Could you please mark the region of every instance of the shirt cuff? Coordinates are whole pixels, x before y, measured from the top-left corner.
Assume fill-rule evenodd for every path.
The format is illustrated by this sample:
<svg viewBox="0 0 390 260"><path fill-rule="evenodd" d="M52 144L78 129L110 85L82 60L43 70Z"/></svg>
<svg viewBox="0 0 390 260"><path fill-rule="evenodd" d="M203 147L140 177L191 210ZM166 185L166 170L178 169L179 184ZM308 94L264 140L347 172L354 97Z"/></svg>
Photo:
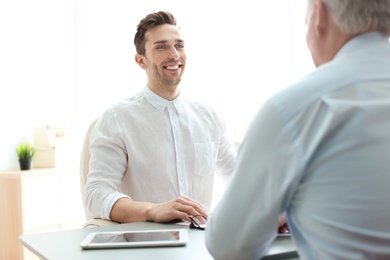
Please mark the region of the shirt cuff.
<svg viewBox="0 0 390 260"><path fill-rule="evenodd" d="M108 195L103 202L101 209L102 210L101 215L103 218L104 219L111 220L110 218L110 214L113 206L119 199L124 198L129 198L130 200L130 197L122 193L118 192L115 192Z"/></svg>

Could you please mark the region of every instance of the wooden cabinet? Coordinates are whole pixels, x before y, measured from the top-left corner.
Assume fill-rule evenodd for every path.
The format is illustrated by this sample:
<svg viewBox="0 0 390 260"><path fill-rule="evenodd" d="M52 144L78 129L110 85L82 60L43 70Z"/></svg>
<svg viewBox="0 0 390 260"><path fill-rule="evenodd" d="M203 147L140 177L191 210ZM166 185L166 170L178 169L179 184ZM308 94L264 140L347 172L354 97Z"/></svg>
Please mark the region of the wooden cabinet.
<svg viewBox="0 0 390 260"><path fill-rule="evenodd" d="M20 235L25 234L56 231L78 228L82 228L85 218L81 195L79 171L72 170L51 168L43 168L24 171L0 171L0 259L37 259L26 249L24 249L19 240Z"/></svg>

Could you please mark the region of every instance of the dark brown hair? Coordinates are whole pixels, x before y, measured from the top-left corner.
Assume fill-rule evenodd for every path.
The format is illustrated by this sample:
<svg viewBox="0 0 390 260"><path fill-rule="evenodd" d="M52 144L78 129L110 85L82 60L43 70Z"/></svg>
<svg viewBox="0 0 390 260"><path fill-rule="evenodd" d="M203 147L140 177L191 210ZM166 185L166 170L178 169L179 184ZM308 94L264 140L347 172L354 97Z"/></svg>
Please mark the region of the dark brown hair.
<svg viewBox="0 0 390 260"><path fill-rule="evenodd" d="M170 13L166 11L159 11L159 12L148 14L145 18L141 20L137 26L137 31L134 38L134 43L136 50L137 54L145 55L145 45L146 41L145 34L148 30L160 25L165 24L175 25L176 27L176 18Z"/></svg>

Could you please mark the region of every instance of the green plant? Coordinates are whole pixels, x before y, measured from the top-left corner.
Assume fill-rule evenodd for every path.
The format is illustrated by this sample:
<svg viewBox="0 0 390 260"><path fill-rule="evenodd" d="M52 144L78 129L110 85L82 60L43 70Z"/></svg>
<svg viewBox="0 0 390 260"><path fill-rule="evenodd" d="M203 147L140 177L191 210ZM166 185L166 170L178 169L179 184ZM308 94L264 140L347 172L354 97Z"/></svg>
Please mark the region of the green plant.
<svg viewBox="0 0 390 260"><path fill-rule="evenodd" d="M19 144L16 149L17 154L19 159L29 159L33 158L33 157L35 153L36 149L28 143L26 142Z"/></svg>

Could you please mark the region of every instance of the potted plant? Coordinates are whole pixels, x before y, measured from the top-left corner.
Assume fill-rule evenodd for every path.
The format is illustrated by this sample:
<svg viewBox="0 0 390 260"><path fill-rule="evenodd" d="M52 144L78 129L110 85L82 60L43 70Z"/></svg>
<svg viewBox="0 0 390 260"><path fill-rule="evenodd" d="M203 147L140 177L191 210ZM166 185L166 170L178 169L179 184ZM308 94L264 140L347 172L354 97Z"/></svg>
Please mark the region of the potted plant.
<svg viewBox="0 0 390 260"><path fill-rule="evenodd" d="M27 170L31 169L31 167L32 159L35 153L36 149L27 142L23 142L17 146L16 151L19 159L20 169L23 170Z"/></svg>

